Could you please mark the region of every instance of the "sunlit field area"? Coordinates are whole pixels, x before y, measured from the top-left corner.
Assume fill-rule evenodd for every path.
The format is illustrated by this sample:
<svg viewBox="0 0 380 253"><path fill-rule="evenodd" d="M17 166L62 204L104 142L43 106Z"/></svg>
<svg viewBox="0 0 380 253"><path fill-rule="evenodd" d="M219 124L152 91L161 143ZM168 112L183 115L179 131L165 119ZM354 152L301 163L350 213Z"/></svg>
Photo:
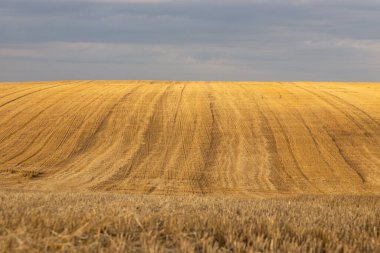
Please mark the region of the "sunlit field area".
<svg viewBox="0 0 380 253"><path fill-rule="evenodd" d="M239 82L111 81L58 81L56 82L0 83L0 252L70 252L74 251L93 252L380 252L380 84L375 83Z"/></svg>
<svg viewBox="0 0 380 253"><path fill-rule="evenodd" d="M225 197L193 196L163 196L104 193L53 193L16 191L18 192L0 191L0 252L54 252L58 251L67 252L79 251L84 252L380 252L380 196L309 196L277 199L246 199Z"/></svg>

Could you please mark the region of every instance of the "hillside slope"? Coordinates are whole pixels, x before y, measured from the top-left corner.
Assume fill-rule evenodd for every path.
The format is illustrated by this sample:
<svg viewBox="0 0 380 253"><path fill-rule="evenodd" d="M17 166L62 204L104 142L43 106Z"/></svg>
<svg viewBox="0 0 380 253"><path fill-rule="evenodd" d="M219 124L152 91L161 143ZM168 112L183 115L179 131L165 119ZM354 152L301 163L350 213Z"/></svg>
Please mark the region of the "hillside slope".
<svg viewBox="0 0 380 253"><path fill-rule="evenodd" d="M0 83L0 187L52 190L103 190L168 194L184 193L249 195L263 195L295 193L380 193L380 84L360 83L225 83L137 81L60 81L35 83Z"/></svg>

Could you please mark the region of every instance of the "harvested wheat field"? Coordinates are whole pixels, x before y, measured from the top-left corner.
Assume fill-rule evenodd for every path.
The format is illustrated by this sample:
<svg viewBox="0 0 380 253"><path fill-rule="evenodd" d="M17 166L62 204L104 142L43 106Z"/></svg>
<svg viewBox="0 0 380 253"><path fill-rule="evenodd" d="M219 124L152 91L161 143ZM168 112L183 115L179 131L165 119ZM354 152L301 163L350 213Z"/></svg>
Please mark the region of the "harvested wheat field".
<svg viewBox="0 0 380 253"><path fill-rule="evenodd" d="M305 196L293 198L244 200L226 197L220 198L215 197L138 195L129 194L81 193L11 192L13 191L0 191L0 252L76 252L253 252L380 252L380 197L368 196Z"/></svg>
<svg viewBox="0 0 380 253"><path fill-rule="evenodd" d="M91 190L166 194L185 193L250 196L255 195L298 193L380 193L380 84L324 83L232 83L117 81L62 81L46 83L1 84L0 109L0 167L2 187L53 190Z"/></svg>
<svg viewBox="0 0 380 253"><path fill-rule="evenodd" d="M154 81L58 81L26 83L0 83L0 250L26 252L40 251L137 252L327 252L380 252L380 88L380 84L370 83L188 82Z"/></svg>

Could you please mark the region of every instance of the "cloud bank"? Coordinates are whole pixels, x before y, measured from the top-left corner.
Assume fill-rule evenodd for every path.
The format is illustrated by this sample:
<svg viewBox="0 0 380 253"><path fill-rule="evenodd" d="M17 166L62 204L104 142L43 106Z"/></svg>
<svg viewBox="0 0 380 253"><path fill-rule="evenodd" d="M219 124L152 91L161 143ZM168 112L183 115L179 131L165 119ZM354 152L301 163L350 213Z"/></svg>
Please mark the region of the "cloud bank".
<svg viewBox="0 0 380 253"><path fill-rule="evenodd" d="M298 0L274 0L264 1L258 0L234 1L146 0L142 1L126 0L28 0L1 0L0 5L0 81L48 80L59 79L165 79L188 80L250 80L267 81L274 80L291 81L304 80L327 81L380 81L380 1Z"/></svg>

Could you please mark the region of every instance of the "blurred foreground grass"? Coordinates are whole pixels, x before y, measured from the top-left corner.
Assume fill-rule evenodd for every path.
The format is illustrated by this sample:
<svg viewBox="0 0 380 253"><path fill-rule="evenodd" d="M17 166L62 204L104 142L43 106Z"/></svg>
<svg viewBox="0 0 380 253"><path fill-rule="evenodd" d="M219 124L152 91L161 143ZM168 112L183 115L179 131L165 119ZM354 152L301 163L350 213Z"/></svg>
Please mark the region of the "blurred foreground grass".
<svg viewBox="0 0 380 253"><path fill-rule="evenodd" d="M380 252L380 196L306 196L287 198L257 199L253 200L195 196L169 196L127 195L111 193L59 193L0 190L0 252L179 252Z"/></svg>

